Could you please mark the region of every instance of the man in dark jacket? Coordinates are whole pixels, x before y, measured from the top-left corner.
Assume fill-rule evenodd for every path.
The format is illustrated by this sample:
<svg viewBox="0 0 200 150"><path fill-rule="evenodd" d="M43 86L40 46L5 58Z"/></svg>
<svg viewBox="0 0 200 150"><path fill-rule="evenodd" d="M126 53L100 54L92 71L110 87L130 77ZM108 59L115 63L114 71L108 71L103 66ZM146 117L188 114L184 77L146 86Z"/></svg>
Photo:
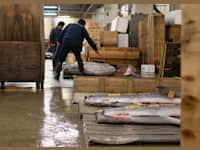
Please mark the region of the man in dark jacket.
<svg viewBox="0 0 200 150"><path fill-rule="evenodd" d="M61 21L60 21L55 28L52 29L50 33L49 40L49 45L50 43L48 51L51 52L52 52L53 56L55 55L55 52L57 48L57 43L60 36L61 36L62 30L65 25L65 23ZM56 63L53 58L53 69L55 72L56 65Z"/></svg>
<svg viewBox="0 0 200 150"><path fill-rule="evenodd" d="M84 73L84 69L83 62L81 58L81 53L84 39L88 40L87 41L93 49L97 52L97 48L95 43L94 42L90 37L86 29L85 28L86 23L85 20L81 19L78 22L78 24L70 24L65 28L60 37L58 41L59 41L60 45L58 50L56 52L55 58L57 61L57 65L56 70L55 79L59 80L60 73L62 69L62 65L66 58L68 53L71 51L73 52L78 62L80 73L82 76Z"/></svg>

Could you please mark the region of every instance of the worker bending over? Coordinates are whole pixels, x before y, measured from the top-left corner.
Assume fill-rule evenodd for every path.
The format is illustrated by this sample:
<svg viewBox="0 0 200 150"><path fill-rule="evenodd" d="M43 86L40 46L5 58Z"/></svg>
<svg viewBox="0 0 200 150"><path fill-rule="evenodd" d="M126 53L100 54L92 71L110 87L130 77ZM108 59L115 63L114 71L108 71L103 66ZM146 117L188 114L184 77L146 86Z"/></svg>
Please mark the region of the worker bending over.
<svg viewBox="0 0 200 150"><path fill-rule="evenodd" d="M86 23L85 20L81 19L78 22L78 24L70 24L65 28L60 37L58 41L59 41L59 48L56 52L55 59L57 60L57 64L55 76L54 75L55 79L59 80L60 74L60 73L62 70L62 65L66 58L69 52L72 51L75 56L76 60L78 61L79 69L81 75L84 75L84 67L83 62L81 57L81 53L84 39L86 39L89 44L94 50L96 52L97 52L97 48L95 43L94 42L90 37L86 29L85 28Z"/></svg>

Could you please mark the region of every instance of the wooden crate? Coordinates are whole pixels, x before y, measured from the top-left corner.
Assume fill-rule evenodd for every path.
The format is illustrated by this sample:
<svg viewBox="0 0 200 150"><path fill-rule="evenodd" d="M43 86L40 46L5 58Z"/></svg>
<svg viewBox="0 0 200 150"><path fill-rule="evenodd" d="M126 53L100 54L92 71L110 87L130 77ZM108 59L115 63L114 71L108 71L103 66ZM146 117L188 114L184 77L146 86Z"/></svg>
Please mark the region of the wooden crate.
<svg viewBox="0 0 200 150"><path fill-rule="evenodd" d="M95 53L97 52L94 52L90 47L89 50L89 58L92 59L128 59L132 60L135 59L139 59L140 55L140 52L138 48L125 48L109 47L101 47L98 52L101 54L99 55Z"/></svg>
<svg viewBox="0 0 200 150"><path fill-rule="evenodd" d="M108 77L109 78L105 78L105 80L104 84L105 88L104 88L106 93L128 93L129 90L128 89L129 85L128 87L128 79L124 78Z"/></svg>
<svg viewBox="0 0 200 150"><path fill-rule="evenodd" d="M157 79L136 78L126 77L110 76L112 77L106 76L108 77L103 76L99 77L95 77L89 76L91 77L75 77L74 80L74 92L90 92L117 93L140 93L153 92L157 91L158 81ZM163 85L161 81L161 83L160 85L171 87L173 88L175 84L179 84L180 85L180 80L174 79L170 78L172 79L164 79ZM180 91L180 86L179 88Z"/></svg>
<svg viewBox="0 0 200 150"><path fill-rule="evenodd" d="M0 37L0 69L1 67L0 76L0 80L2 83L6 81L15 81L22 82L26 81L33 82L37 82L37 87L43 87L44 74L44 54L43 35L42 22L43 22L41 13L41 8L39 4L28 3L24 4L16 3L6 4L4 3L0 5L1 12L0 15L0 28L1 32Z"/></svg>
<svg viewBox="0 0 200 150"><path fill-rule="evenodd" d="M144 79L136 79L132 80L132 88L131 92L135 93L146 92L155 92L156 90L156 85L157 87L156 83L156 80L154 79L146 79L142 78Z"/></svg>
<svg viewBox="0 0 200 150"><path fill-rule="evenodd" d="M101 45L105 47L109 46L116 47L117 47L118 43L118 33L116 32L107 31L103 31L102 33L101 31Z"/></svg>
<svg viewBox="0 0 200 150"><path fill-rule="evenodd" d="M104 92L104 77L76 77L74 80L74 85L73 89L75 93L75 91L80 92Z"/></svg>
<svg viewBox="0 0 200 150"><path fill-rule="evenodd" d="M89 61L95 62L99 62L106 63L110 64L118 68L119 69L125 66L130 64L131 65L135 67L138 67L138 60L134 60L120 59L89 59Z"/></svg>
<svg viewBox="0 0 200 150"><path fill-rule="evenodd" d="M162 86L171 87L173 89L181 89L181 84L180 79L179 79L165 78L161 80L161 84Z"/></svg>

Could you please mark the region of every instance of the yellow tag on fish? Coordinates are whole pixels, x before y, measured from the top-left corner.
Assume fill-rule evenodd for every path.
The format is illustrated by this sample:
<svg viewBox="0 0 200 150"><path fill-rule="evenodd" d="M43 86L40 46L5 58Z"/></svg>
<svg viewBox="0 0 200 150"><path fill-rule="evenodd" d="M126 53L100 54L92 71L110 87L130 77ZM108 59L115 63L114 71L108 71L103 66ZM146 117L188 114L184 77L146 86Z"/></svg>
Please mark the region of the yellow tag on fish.
<svg viewBox="0 0 200 150"><path fill-rule="evenodd" d="M170 90L168 94L168 98L172 98L170 99L174 98L175 94L174 91Z"/></svg>
<svg viewBox="0 0 200 150"><path fill-rule="evenodd" d="M108 96L121 96L121 94L119 93L112 93L108 94Z"/></svg>
<svg viewBox="0 0 200 150"><path fill-rule="evenodd" d="M129 109L135 109L140 108L140 105L134 104L132 105L127 106L124 108Z"/></svg>

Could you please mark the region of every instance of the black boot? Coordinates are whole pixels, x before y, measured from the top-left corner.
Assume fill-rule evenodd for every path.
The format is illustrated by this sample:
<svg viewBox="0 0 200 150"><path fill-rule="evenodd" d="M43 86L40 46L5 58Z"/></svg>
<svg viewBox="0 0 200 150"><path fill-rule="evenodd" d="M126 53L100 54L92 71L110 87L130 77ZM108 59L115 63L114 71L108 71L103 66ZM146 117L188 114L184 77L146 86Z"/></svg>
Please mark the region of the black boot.
<svg viewBox="0 0 200 150"><path fill-rule="evenodd" d="M86 76L85 72L83 71L81 71L80 74L82 76Z"/></svg>
<svg viewBox="0 0 200 150"><path fill-rule="evenodd" d="M54 77L56 80L59 80L60 76L60 73L62 69L62 63L60 62L58 62L57 65Z"/></svg>

